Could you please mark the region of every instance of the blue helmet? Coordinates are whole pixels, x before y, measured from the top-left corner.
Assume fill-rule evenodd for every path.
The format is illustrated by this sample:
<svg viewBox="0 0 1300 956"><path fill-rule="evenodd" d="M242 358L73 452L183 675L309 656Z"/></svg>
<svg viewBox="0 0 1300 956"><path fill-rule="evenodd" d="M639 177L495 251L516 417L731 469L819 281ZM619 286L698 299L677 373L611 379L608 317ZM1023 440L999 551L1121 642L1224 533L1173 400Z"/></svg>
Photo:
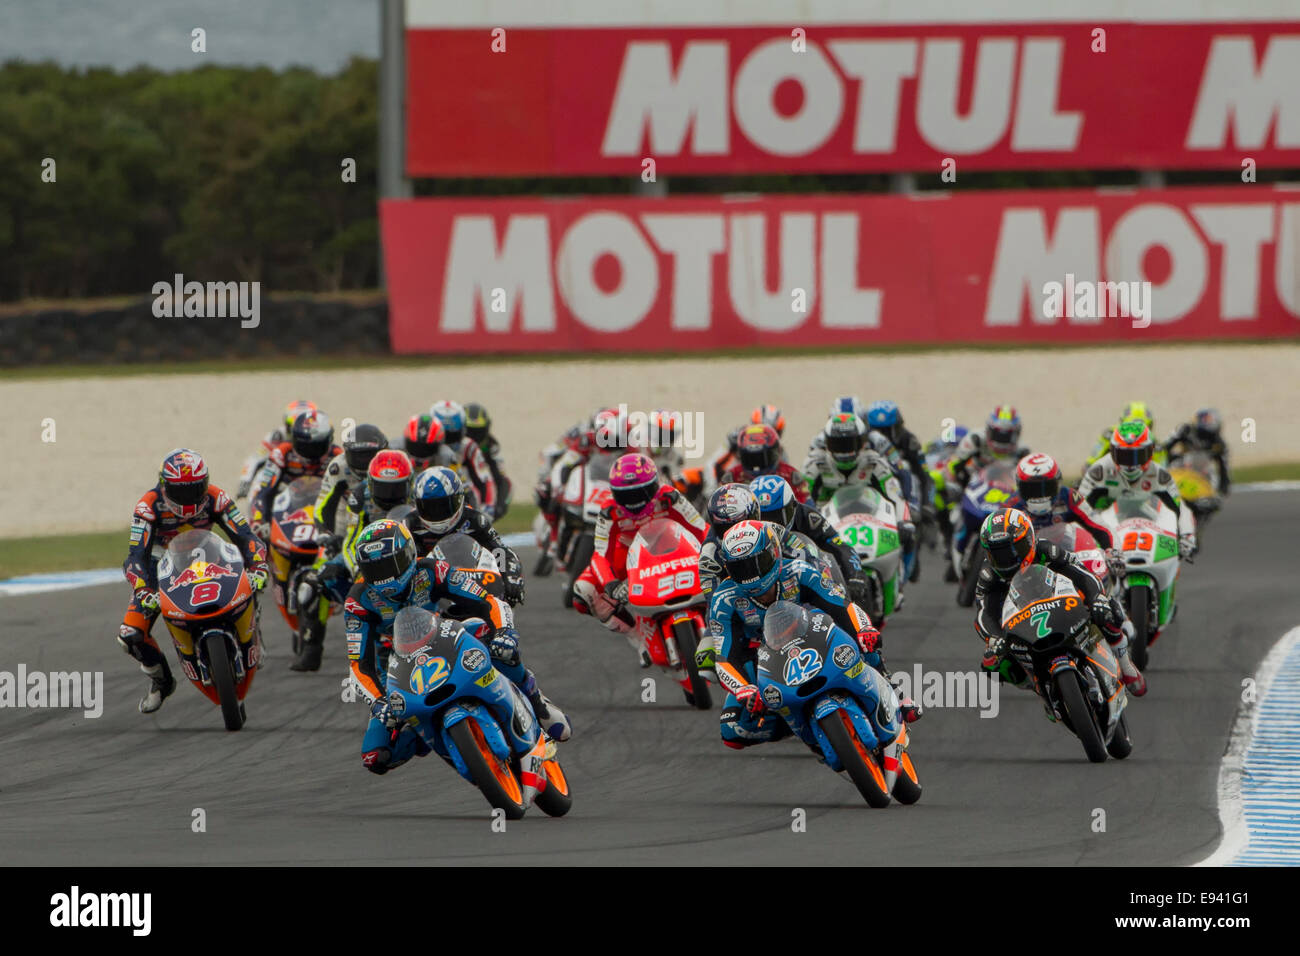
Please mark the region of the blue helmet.
<svg viewBox="0 0 1300 956"><path fill-rule="evenodd" d="M355 546L358 571L367 587L388 598L397 597L405 593L416 571L417 549L413 538L406 526L389 518L368 524L358 536Z"/></svg>
<svg viewBox="0 0 1300 956"><path fill-rule="evenodd" d="M443 427L445 434L445 440L448 445L457 446L464 437L466 430L466 416L464 408L456 402L446 400L435 403L430 409L430 414L439 420Z"/></svg>
<svg viewBox="0 0 1300 956"><path fill-rule="evenodd" d="M865 408L861 400L856 396L842 396L835 399L830 406L829 415L833 417L839 414L852 414L861 417L865 417Z"/></svg>
<svg viewBox="0 0 1300 956"><path fill-rule="evenodd" d="M890 400L880 400L872 403L867 412L867 422L872 428L885 431L902 424L902 416L896 403Z"/></svg>
<svg viewBox="0 0 1300 956"><path fill-rule="evenodd" d="M752 480L749 486L757 499L761 520L779 524L784 528L789 529L797 506L797 499L793 490L788 481L778 475L765 475Z"/></svg>
<svg viewBox="0 0 1300 956"><path fill-rule="evenodd" d="M465 490L462 481L454 470L445 466L435 466L426 469L417 476L413 492L414 504L424 526L434 534L446 534L456 527L464 514Z"/></svg>
<svg viewBox="0 0 1300 956"><path fill-rule="evenodd" d="M729 576L741 593L751 598L759 598L770 591L774 594L774 587L779 577L782 564L780 542L771 525L760 521L744 521L731 528L723 537L719 556Z"/></svg>

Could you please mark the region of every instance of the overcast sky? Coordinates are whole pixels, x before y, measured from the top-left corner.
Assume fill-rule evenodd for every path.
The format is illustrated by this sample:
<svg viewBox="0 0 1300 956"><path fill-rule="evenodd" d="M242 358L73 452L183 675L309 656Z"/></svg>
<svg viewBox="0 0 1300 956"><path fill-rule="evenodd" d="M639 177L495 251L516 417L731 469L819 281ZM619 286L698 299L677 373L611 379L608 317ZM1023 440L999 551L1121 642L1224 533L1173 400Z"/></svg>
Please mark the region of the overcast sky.
<svg viewBox="0 0 1300 956"><path fill-rule="evenodd" d="M352 55L377 56L379 20L377 0L0 0L0 59L51 60L70 66L110 66L125 70L140 63L166 70L186 69L207 63L283 66L306 65L323 72L336 72ZM202 26L207 32L207 55L191 53L191 30Z"/></svg>

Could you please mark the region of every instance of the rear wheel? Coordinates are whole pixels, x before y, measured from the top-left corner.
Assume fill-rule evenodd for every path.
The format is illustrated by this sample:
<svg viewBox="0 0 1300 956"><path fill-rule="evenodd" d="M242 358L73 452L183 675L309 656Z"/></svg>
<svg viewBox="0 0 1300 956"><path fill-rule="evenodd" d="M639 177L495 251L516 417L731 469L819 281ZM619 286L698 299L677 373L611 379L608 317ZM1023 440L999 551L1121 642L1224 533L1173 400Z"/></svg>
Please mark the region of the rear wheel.
<svg viewBox="0 0 1300 956"><path fill-rule="evenodd" d="M712 706L711 694L707 681L700 675L695 661L696 645L696 634L693 622L689 620L673 624L672 635L688 676L690 685L691 705L698 709L709 710Z"/></svg>
<svg viewBox="0 0 1300 956"><path fill-rule="evenodd" d="M521 786L510 764L503 760L490 749L482 729L475 718L470 717L452 726L448 733L469 770L476 785L493 808L503 810L507 819L520 819L525 815L526 809Z"/></svg>
<svg viewBox="0 0 1300 956"><path fill-rule="evenodd" d="M535 799L536 805L545 813L553 817L564 816L572 807L572 795L565 775L557 759L551 759L544 762L547 781L547 787Z"/></svg>
<svg viewBox="0 0 1300 956"><path fill-rule="evenodd" d="M1121 715L1119 722L1106 749L1110 756L1116 759L1125 759L1131 754L1132 744L1127 725L1126 715Z"/></svg>
<svg viewBox="0 0 1300 956"><path fill-rule="evenodd" d="M884 773L876 759L864 746L853 727L851 717L843 709L838 709L818 722L830 742L841 763L853 782L868 804L874 808L886 808L891 799L885 780Z"/></svg>
<svg viewBox="0 0 1300 956"><path fill-rule="evenodd" d="M570 561L568 563L568 571L567 584L563 592L563 606L567 608L572 607L574 596L574 586L578 578L590 563L594 552L594 535L588 531L580 533L573 547Z"/></svg>
<svg viewBox="0 0 1300 956"><path fill-rule="evenodd" d="M1150 588L1145 585L1135 585L1128 590L1128 613L1135 632L1129 647L1133 662L1140 672L1146 668L1148 661L1148 647L1151 629L1150 614Z"/></svg>
<svg viewBox="0 0 1300 956"><path fill-rule="evenodd" d="M211 633L204 638L203 645L207 661L209 674L212 685L218 696L225 726L228 731L238 731L244 724L244 711L237 697L233 663L231 659L229 643L225 635L220 633Z"/></svg>
<svg viewBox="0 0 1300 956"><path fill-rule="evenodd" d="M900 769L892 791L893 798L903 805L914 805L921 798L922 790L915 768L907 751L903 750L899 757Z"/></svg>
<svg viewBox="0 0 1300 956"><path fill-rule="evenodd" d="M1065 669L1057 674L1054 679L1057 693L1073 730L1080 741L1090 761L1096 763L1104 762L1107 758L1107 751L1092 708L1087 701L1081 676L1074 669Z"/></svg>

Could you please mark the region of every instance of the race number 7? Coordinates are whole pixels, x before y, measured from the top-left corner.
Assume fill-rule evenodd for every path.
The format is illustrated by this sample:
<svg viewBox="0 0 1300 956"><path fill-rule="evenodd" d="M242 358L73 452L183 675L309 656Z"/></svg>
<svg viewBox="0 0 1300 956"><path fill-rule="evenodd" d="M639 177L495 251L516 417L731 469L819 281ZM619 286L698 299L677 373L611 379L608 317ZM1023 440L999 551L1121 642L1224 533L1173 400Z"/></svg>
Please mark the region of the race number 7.
<svg viewBox="0 0 1300 956"><path fill-rule="evenodd" d="M1147 532L1129 532L1124 538L1122 546L1122 550L1127 551L1144 550L1150 550L1153 543L1152 535Z"/></svg>

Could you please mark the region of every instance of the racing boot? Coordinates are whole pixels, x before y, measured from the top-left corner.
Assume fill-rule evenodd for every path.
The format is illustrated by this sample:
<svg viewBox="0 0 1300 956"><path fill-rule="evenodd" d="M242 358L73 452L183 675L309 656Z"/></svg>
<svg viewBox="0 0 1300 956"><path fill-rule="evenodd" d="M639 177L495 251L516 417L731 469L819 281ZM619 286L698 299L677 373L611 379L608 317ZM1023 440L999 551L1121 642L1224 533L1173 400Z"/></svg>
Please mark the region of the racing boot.
<svg viewBox="0 0 1300 956"><path fill-rule="evenodd" d="M539 690L534 674L527 670L527 676L521 688L532 704L535 713L545 732L550 739L557 741L567 741L571 735L571 726L566 715Z"/></svg>
<svg viewBox="0 0 1300 956"><path fill-rule="evenodd" d="M1118 638L1111 645L1112 649L1116 655L1120 668L1120 676L1127 691L1135 697L1144 696L1147 691L1147 687L1145 679L1131 659L1129 651L1129 639L1135 631L1131 621L1125 620ZM1106 635L1109 643L1111 639L1110 635Z"/></svg>
<svg viewBox="0 0 1300 956"><path fill-rule="evenodd" d="M162 705L164 700L175 691L177 684L171 673L166 660L162 659L157 665L141 665L141 669L151 680L151 685L149 691L140 701L138 706L141 713L148 714L158 711Z"/></svg>

